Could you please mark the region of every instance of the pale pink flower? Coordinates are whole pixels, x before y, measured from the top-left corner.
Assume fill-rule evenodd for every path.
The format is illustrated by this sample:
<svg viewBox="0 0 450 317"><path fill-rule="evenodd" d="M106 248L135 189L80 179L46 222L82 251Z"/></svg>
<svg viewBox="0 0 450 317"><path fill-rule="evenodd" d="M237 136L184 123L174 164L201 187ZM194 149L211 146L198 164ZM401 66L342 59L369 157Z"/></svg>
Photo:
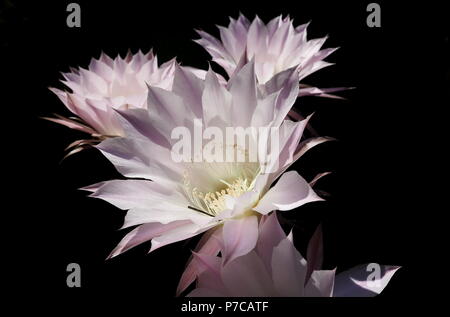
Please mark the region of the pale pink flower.
<svg viewBox="0 0 450 317"><path fill-rule="evenodd" d="M277 219L275 212L270 215L261 218L259 226L259 237L254 250L229 262L225 262L226 254L222 257L201 253L193 253L198 272L197 287L186 296L197 297L272 297L276 296L289 297L307 297L374 296L383 290L399 267L395 266L378 266L380 271L378 276L370 277L373 269L367 265L362 265L341 273L335 276L335 270L321 270L322 256L321 233L320 226L308 245L308 261L297 251L292 241L292 235L286 236Z"/></svg>
<svg viewBox="0 0 450 317"><path fill-rule="evenodd" d="M322 200L295 170L282 174L290 165L312 147L329 139L317 138L300 141L309 118L298 122L284 119L298 96L298 76L294 68L278 74L261 88L257 81L254 69L255 64L251 61L234 74L226 86L221 84L217 75L210 69L204 81L176 64L172 92L155 87L148 87L148 109L119 110L126 137L110 138L96 146L114 165L122 175L132 179L109 181L86 187L93 197L105 200L124 210L128 210L123 227L139 226L127 234L112 252L110 258L146 241L152 240L152 251L164 246L208 231L196 249L216 255L222 247L227 256L224 260L229 261L250 251L255 247L258 236L258 223L260 218L274 210L290 210L309 202ZM195 130L195 119L200 119L204 127L261 127L270 126L278 128L280 145L276 154L276 168L268 169L259 162L175 162L172 158L172 147L175 141L170 138L173 129L182 126ZM180 284L179 292L186 288L195 278L195 264L189 264ZM214 235L222 236L223 246L217 245ZM237 148L245 152L246 148Z"/></svg>
<svg viewBox="0 0 450 317"><path fill-rule="evenodd" d="M172 86L175 58L159 66L157 58L151 51L144 55L141 51L133 55L129 52L125 58L118 56L114 59L103 53L100 55L99 59L92 59L87 69L83 68L73 69L67 73L63 73L64 78L61 82L70 88L71 92L54 88L50 88L76 117L68 118L58 115L54 118L45 118L68 127L88 133L95 139L91 140L79 140L71 145L77 147L94 143L103 138L123 135L123 129L117 117L116 110L124 109L147 108L147 85L170 90Z"/></svg>
<svg viewBox="0 0 450 317"><path fill-rule="evenodd" d="M220 33L220 40L201 30L196 31L201 37L195 41L206 49L212 57L213 61L220 65L230 76L249 60L255 59L255 70L259 83L263 84L270 80L273 76L285 70L296 67L298 71L298 79L301 80L312 73L332 64L323 60L337 49L335 48L321 49L327 37L310 40L307 40L307 27L309 23L294 27L293 20L288 17L284 18L280 15L265 25L258 16L251 22L241 13L237 19L230 18L229 27L218 26ZM321 89L301 84L300 96L314 95L328 97L337 97L329 94L346 88L331 88Z"/></svg>

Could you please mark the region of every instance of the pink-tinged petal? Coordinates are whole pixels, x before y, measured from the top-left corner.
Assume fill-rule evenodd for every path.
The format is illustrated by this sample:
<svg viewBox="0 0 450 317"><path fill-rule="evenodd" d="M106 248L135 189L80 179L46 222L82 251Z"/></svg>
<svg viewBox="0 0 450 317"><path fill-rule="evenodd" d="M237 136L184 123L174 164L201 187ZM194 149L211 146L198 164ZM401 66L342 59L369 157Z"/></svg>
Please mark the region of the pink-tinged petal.
<svg viewBox="0 0 450 317"><path fill-rule="evenodd" d="M185 104L192 112L196 117L201 118L202 114L202 93L204 86L204 82L192 73L184 69L178 65L176 65L173 83L172 91L179 96L183 96L183 100Z"/></svg>
<svg viewBox="0 0 450 317"><path fill-rule="evenodd" d="M275 122L274 124L277 126L281 124L286 117L293 106L298 96L299 87L298 84L298 75L296 70L292 69L285 70L287 76L286 80L281 85L280 93L277 102L276 108L277 110Z"/></svg>
<svg viewBox="0 0 450 317"><path fill-rule="evenodd" d="M267 38L268 32L266 25L262 22L258 16L256 16L249 28L247 40L247 51L249 59L253 58L258 52L266 52L268 44Z"/></svg>
<svg viewBox="0 0 450 317"><path fill-rule="evenodd" d="M169 201L180 206L186 205L188 203L184 197L176 192L173 188L164 186L155 182L144 180L138 180L129 179L125 180L114 180L103 182L82 188L82 190L92 191L90 197L102 199L116 206L121 209L142 208L153 206L160 201Z"/></svg>
<svg viewBox="0 0 450 317"><path fill-rule="evenodd" d="M270 164L266 165L264 171L266 173L272 173L271 182L278 178L287 168L295 162L295 154L304 130L308 123L312 115L310 115L305 119L298 122L294 122L289 120L285 120L278 131L278 136L274 136L279 138L278 147L276 147L270 151Z"/></svg>
<svg viewBox="0 0 450 317"><path fill-rule="evenodd" d="M98 133L104 135L116 135L117 131L120 127L113 128L113 131L108 131L108 126L110 126L113 119L111 117L104 109L98 108L98 104L95 103L77 95L73 94L67 94L67 104L69 108L75 110L73 113L77 115L96 131Z"/></svg>
<svg viewBox="0 0 450 317"><path fill-rule="evenodd" d="M203 116L204 123L207 127L211 121L215 118L220 118L224 122L230 124L232 123L231 117L232 97L231 95L222 84L220 84L219 80L215 73L210 69L209 70L206 75L205 84L205 89L202 94Z"/></svg>
<svg viewBox="0 0 450 317"><path fill-rule="evenodd" d="M266 269L262 261L254 251L251 252L243 256L238 257L224 266L222 270L222 280L228 290L228 296L237 297L259 297L276 296L271 278Z"/></svg>
<svg viewBox="0 0 450 317"><path fill-rule="evenodd" d="M96 93L100 95L105 94L107 93L108 87L106 81L100 76L93 72L80 68L80 74L82 77L82 83L86 88L86 89Z"/></svg>
<svg viewBox="0 0 450 317"><path fill-rule="evenodd" d="M328 175L332 173L330 172L322 172L324 173L320 173L315 176L309 183L311 187L315 187L314 186L317 182L319 180L323 177Z"/></svg>
<svg viewBox="0 0 450 317"><path fill-rule="evenodd" d="M125 137L129 138L142 139L149 139L159 145L163 147L169 148L170 144L166 137L159 131L155 128L153 123L149 116L147 109L128 109L130 110L123 111L117 110L119 120L122 127L124 131Z"/></svg>
<svg viewBox="0 0 450 317"><path fill-rule="evenodd" d="M302 87L300 84L299 97L306 96L316 96L328 98L341 99L345 99L345 98L335 95L330 94L336 92L337 92L354 89L356 87L343 87L327 88L309 87L311 86L306 87Z"/></svg>
<svg viewBox="0 0 450 317"><path fill-rule="evenodd" d="M129 177L142 178L149 179L163 183L172 182L178 183L183 177L183 172L181 164L177 164L173 161L170 150L148 140L144 140L123 138L111 138L104 141L96 146L116 168L122 175Z"/></svg>
<svg viewBox="0 0 450 317"><path fill-rule="evenodd" d="M215 255L209 254L205 254L201 253L193 252L193 258L197 264L197 270L198 268L197 274L201 274L205 271L210 271L218 276L220 276L221 267L221 262L220 258Z"/></svg>
<svg viewBox="0 0 450 317"><path fill-rule="evenodd" d="M190 221L178 221L171 223L167 224L155 223L150 223L142 225L134 229L125 236L120 242L117 246L110 254L107 259L114 257L140 244L148 241L159 235L178 227L190 224Z"/></svg>
<svg viewBox="0 0 450 317"><path fill-rule="evenodd" d="M276 92L269 95L262 100L258 100L257 106L252 116L252 127L260 127L267 126L273 121L275 113L275 109L276 103L279 97L280 92Z"/></svg>
<svg viewBox="0 0 450 317"><path fill-rule="evenodd" d="M228 51L232 57L234 61L238 61L241 56L245 46L245 42L242 42L236 41L236 38L232 31L224 27L220 26L218 26L220 33L221 40L225 48L226 46Z"/></svg>
<svg viewBox="0 0 450 317"><path fill-rule="evenodd" d="M396 266L379 265L375 263L371 264L361 265L340 273L336 276L333 297L371 297L381 293L387 285L395 273L400 267Z"/></svg>
<svg viewBox="0 0 450 317"><path fill-rule="evenodd" d="M223 252L224 264L226 264L234 259L248 253L255 248L258 237L258 220L256 216L245 216L239 219L232 219L225 221L223 228L223 238L224 248Z"/></svg>
<svg viewBox="0 0 450 317"><path fill-rule="evenodd" d="M97 74L105 80L109 82L113 80L114 75L114 71L113 70L109 65L105 63L100 60L92 59L89 65L89 70L92 72Z"/></svg>
<svg viewBox="0 0 450 317"><path fill-rule="evenodd" d="M250 61L234 76L229 80L229 90L233 98L232 114L233 126L247 127L250 126L252 117L257 105L257 99L256 80L254 66L254 61Z"/></svg>
<svg viewBox="0 0 450 317"><path fill-rule="evenodd" d="M310 202L319 201L324 200L316 194L308 183L295 171L289 171L291 172L284 173L275 185L267 192L254 209L262 214L266 214L274 210L290 210Z"/></svg>
<svg viewBox="0 0 450 317"><path fill-rule="evenodd" d="M172 84L174 69L173 65L175 61L168 62L158 67L157 58L152 54L143 55L141 51L134 55L130 53L123 59L119 56L113 60L109 57L102 53L99 59L92 59L88 69L81 68L77 69L71 68L69 73L64 73L62 82L72 90L72 94L56 89L51 89L61 100L71 112L78 116L100 136L123 136L121 126L114 109L135 108L146 107L146 90L145 83L169 89Z"/></svg>
<svg viewBox="0 0 450 317"><path fill-rule="evenodd" d="M264 216L265 220L259 227L259 236L258 241L256 246L256 250L265 265L268 272L271 273L271 264L273 248L277 246L282 240L286 238L286 235L280 225L275 212L268 216Z"/></svg>
<svg viewBox="0 0 450 317"><path fill-rule="evenodd" d="M179 95L157 87L152 87L148 86L148 110L151 118L165 121L164 123L168 126L165 135L170 137L171 130L175 127L184 125L185 119L194 120L194 113L187 106L184 102L191 102L192 96L191 97L187 91L184 95ZM175 84L180 85L181 80L177 79ZM188 85L186 82L182 81L183 84ZM201 103L197 106L201 107ZM189 96L186 98L182 97Z"/></svg>
<svg viewBox="0 0 450 317"><path fill-rule="evenodd" d="M152 239L152 244L151 248L149 252L153 252L163 246L183 240L187 239L194 236L202 233L214 227L214 225L207 226L203 227L193 223L189 221L189 223L184 225L165 232L157 237Z"/></svg>
<svg viewBox="0 0 450 317"><path fill-rule="evenodd" d="M188 208L177 205L168 201L162 201L146 207L138 207L128 210L128 211L125 217L124 223L121 229L145 223L154 222L159 222L164 224L179 220L190 220L195 224L201 226L208 224L211 217Z"/></svg>
<svg viewBox="0 0 450 317"><path fill-rule="evenodd" d="M55 94L60 100L72 113L77 114L76 111L76 109L72 108L72 106L68 101L68 93L56 88L49 87L49 90Z"/></svg>
<svg viewBox="0 0 450 317"><path fill-rule="evenodd" d="M236 72L239 59L245 50L247 59L255 58L255 69L259 83L264 83L268 81L276 74L289 68L295 67L300 71L296 81L328 65L323 59L333 52L333 48L320 50L327 37L308 41L306 35L307 24L294 28L292 19L279 17L273 19L266 25L257 16L251 23L247 20L240 19L236 20L231 19L228 27L219 26L220 34L220 41L214 37L202 31L197 31L201 38L195 41L204 47L212 57L215 62L222 66L230 77Z"/></svg>
<svg viewBox="0 0 450 317"><path fill-rule="evenodd" d="M323 262L323 240L322 227L320 223L312 236L308 244L307 249L307 275L306 273L305 283L307 283L313 271L320 270Z"/></svg>
<svg viewBox="0 0 450 317"><path fill-rule="evenodd" d="M218 236L222 236L222 229L220 226L218 229L209 231L204 234L195 248L195 252L201 254L214 256L218 254L221 249L221 245L218 240ZM179 282L177 289L177 297L197 278L199 270L197 263L193 256L189 260L185 270Z"/></svg>
<svg viewBox="0 0 450 317"><path fill-rule="evenodd" d="M305 260L295 248L292 242L287 239L285 239L280 242L278 246L273 249L272 260L272 276L275 287L280 296L303 296L304 294L305 276L306 278L307 265Z"/></svg>
<svg viewBox="0 0 450 317"><path fill-rule="evenodd" d="M58 118L43 117L43 119L66 126L66 127L84 132L92 135L96 133L93 129L83 124L67 118L62 117Z"/></svg>
<svg viewBox="0 0 450 317"><path fill-rule="evenodd" d="M208 71L203 70L192 67L186 66L182 66L182 68L192 73L199 78L203 80L205 80ZM221 75L217 73L215 73L215 75L218 79L219 83L224 86L226 86L227 82L227 80Z"/></svg>
<svg viewBox="0 0 450 317"><path fill-rule="evenodd" d="M268 47L268 52L271 54L278 56L282 53L283 49L286 45L288 39L289 29L290 23L280 23L278 28L275 31L272 36L270 43Z"/></svg>
<svg viewBox="0 0 450 317"><path fill-rule="evenodd" d="M245 48L242 53L240 57L237 61L238 61L236 65L234 66L233 64L234 70L233 68L232 72L229 77L232 78L236 76L239 72L249 61L247 57L247 49Z"/></svg>
<svg viewBox="0 0 450 317"><path fill-rule="evenodd" d="M194 258L198 271L198 275L199 275L196 287L200 288L213 290L217 292L223 293L227 292L226 288L222 280L221 271L222 267L222 263L221 258L214 256L203 254L197 253L193 253Z"/></svg>
<svg viewBox="0 0 450 317"><path fill-rule="evenodd" d="M322 270L318 271L314 271L311 276L305 288L304 296L311 297L332 297L333 293L335 278L335 270Z"/></svg>

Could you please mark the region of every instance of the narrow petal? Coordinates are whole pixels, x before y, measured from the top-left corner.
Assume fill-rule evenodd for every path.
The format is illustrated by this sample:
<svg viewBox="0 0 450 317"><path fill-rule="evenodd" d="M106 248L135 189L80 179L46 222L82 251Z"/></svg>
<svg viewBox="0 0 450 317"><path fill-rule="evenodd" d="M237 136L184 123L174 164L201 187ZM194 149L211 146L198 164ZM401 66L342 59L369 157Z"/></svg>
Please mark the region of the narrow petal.
<svg viewBox="0 0 450 317"><path fill-rule="evenodd" d="M310 240L307 247L307 272L305 280L305 283L307 283L313 271L320 270L323 262L323 240L322 227L320 223Z"/></svg>
<svg viewBox="0 0 450 317"><path fill-rule="evenodd" d="M188 225L191 221L179 221L168 224L152 223L145 224L138 227L133 230L126 235L120 242L117 246L110 254L107 259L114 257L140 244L150 240L155 237L173 229L181 226Z"/></svg>

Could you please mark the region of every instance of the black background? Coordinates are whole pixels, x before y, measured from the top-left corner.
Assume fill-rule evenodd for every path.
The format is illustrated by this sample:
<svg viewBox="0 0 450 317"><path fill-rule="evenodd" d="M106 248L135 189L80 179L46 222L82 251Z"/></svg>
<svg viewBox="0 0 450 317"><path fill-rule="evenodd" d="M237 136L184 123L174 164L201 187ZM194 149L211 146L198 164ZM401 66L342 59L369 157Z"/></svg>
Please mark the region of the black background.
<svg viewBox="0 0 450 317"><path fill-rule="evenodd" d="M432 258L433 248L425 238L434 232L428 221L437 222L428 191L433 185L430 179L432 142L439 134L434 123L440 115L438 111L449 103L439 95L448 88L448 35L445 28L445 9L435 4L391 3L380 1L382 28L368 28L366 22L368 1L349 2L301 1L244 2L216 1L205 2L133 1L81 1L82 28L67 28L66 23L68 1L34 3L3 1L0 22L1 35L2 67L6 85L2 84L3 127L5 131L4 153L7 196L14 202L3 210L7 239L5 245L11 253L4 261L12 267L7 273L20 297L29 290L36 299L41 295L48 299L97 298L103 296L126 296L117 306L130 304L126 298L145 298L139 305L172 304L157 298L172 298L183 269L195 241L179 242L147 255L150 244L144 244L111 260L104 259L126 233L119 231L125 213L102 201L91 199L76 188L119 176L110 163L95 150L88 150L60 162L66 146L82 134L40 119L53 113L68 114L66 109L47 87L62 88L60 72L76 66L87 66L91 57L98 57L102 50L111 56L154 48L161 63L175 56L185 65L207 69L210 56L191 39L197 38L193 28L200 28L218 36L216 25L228 25L228 16L236 17L240 11L252 20L256 13L266 22L279 14L290 15L297 25L311 20L307 38L330 36L324 47L341 47L326 60L337 63L307 78L304 82L322 87L353 86L357 89L343 93L345 101L308 97L298 101L295 107L304 113L316 112L312 124L319 134L336 137L338 141L322 145L310 151L294 166L308 179L323 171L334 172L317 183L317 188L330 194L325 203L316 203L283 214L294 226L296 244L304 254L305 242L320 221L324 227L326 268L346 269L358 264L374 262L403 266L376 302L431 295L437 292L424 289L431 280L421 261ZM66 287L66 265L72 262L81 264L82 286L79 290ZM292 299L291 306L305 301ZM426 266L435 266L432 259Z"/></svg>

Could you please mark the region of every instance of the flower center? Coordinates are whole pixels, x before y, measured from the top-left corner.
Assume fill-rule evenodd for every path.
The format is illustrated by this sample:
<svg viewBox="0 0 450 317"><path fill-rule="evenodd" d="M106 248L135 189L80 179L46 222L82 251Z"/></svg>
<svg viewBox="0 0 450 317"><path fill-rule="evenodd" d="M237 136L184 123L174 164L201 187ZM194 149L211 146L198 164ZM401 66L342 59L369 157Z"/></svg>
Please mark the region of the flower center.
<svg viewBox="0 0 450 317"><path fill-rule="evenodd" d="M220 190L213 192L207 192L206 194L200 191L196 188L193 188L191 197L194 203L202 209L211 216L215 216L227 208L226 204L226 200L227 196L237 198L243 194L251 189L252 184L249 184L247 179L239 177L231 183L229 183L221 179L219 181L227 186Z"/></svg>

